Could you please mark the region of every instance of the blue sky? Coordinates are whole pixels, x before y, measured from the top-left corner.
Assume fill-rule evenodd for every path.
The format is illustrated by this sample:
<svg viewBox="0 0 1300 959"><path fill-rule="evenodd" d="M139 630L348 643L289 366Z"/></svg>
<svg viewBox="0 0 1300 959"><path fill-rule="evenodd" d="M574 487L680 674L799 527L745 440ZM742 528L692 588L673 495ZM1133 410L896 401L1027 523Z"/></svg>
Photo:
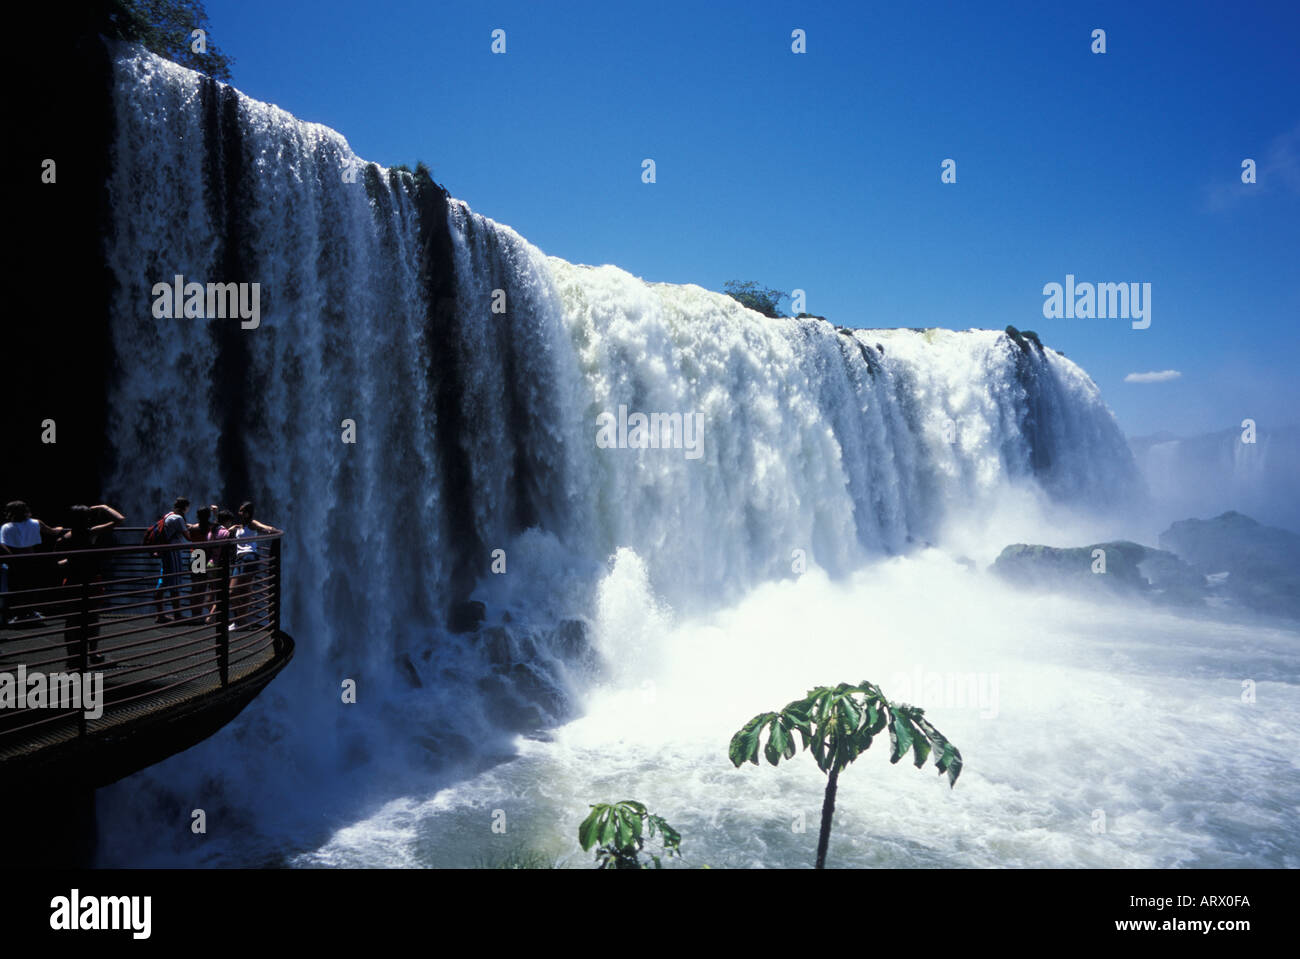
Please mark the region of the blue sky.
<svg viewBox="0 0 1300 959"><path fill-rule="evenodd" d="M207 1L213 41L235 58L234 83L245 93L341 131L359 155L386 165L423 159L447 188L479 212L512 226L547 253L584 263L613 263L648 280L695 283L717 290L730 278L807 291L807 310L848 326L1018 327L1032 330L1090 371L1128 434L1210 432L1256 418L1260 428L1300 420L1296 366L1300 297L1300 5L1290 3L765 3L373 3ZM1044 319L1042 287L1069 274L1081 281L1151 283L1151 327L1136 331L1123 319ZM1125 383L1127 373L1179 370L1164 382ZM1257 184L1240 183L1244 158L1257 161ZM957 183L940 183L941 162L956 160ZM807 54L791 53L793 29L806 30ZM641 183L642 159L656 161L657 183ZM506 54L489 52L495 28L506 30ZM1105 29L1107 53L1091 53L1093 29Z"/></svg>

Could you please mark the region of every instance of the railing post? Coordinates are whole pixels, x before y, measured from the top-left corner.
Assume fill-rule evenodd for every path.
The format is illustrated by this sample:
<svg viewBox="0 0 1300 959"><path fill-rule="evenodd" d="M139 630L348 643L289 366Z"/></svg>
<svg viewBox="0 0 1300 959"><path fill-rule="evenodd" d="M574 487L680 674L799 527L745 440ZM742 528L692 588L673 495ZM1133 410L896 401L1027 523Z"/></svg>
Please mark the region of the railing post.
<svg viewBox="0 0 1300 959"><path fill-rule="evenodd" d="M80 597L78 622L79 644L79 669L83 690L89 678L90 602L90 577L83 574L80 586ZM79 736L84 738L87 731L86 709L78 709L78 728Z"/></svg>
<svg viewBox="0 0 1300 959"><path fill-rule="evenodd" d="M270 553L272 561L272 570L273 580L271 593L273 614L272 619L273 634L278 635L281 630L281 602L282 580L281 549L281 538L277 537L270 543Z"/></svg>
<svg viewBox="0 0 1300 959"><path fill-rule="evenodd" d="M220 578L218 632L217 647L220 683L224 688L228 683L229 653L229 629L231 622L230 608L231 600L231 562L234 558L233 553L227 554L223 553Z"/></svg>

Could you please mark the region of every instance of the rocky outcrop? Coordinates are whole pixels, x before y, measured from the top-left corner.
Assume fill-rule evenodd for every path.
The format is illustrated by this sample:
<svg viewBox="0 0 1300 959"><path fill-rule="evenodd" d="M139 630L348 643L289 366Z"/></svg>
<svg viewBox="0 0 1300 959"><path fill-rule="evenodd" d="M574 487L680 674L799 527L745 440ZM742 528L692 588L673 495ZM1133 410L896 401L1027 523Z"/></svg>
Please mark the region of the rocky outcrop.
<svg viewBox="0 0 1300 959"><path fill-rule="evenodd" d="M483 602L475 600L454 602L448 610L447 619L447 628L450 633L466 633L478 630L480 623L486 618L486 607Z"/></svg>
<svg viewBox="0 0 1300 959"><path fill-rule="evenodd" d="M569 677L575 673L593 674L600 669L600 658L590 640L590 626L583 618L567 618L550 630L514 625L494 625L479 629L476 640L489 663L489 672L477 681L478 688L492 705L496 718L503 726L521 731L534 731L563 720L572 714Z"/></svg>
<svg viewBox="0 0 1300 959"><path fill-rule="evenodd" d="M1176 522L1159 537L1160 545L1206 576L1225 599L1233 604L1268 614L1300 618L1300 535L1282 529L1265 526L1239 512L1231 511L1209 520L1190 519Z"/></svg>
<svg viewBox="0 0 1300 959"><path fill-rule="evenodd" d="M1300 619L1300 535L1265 526L1239 513L1229 512L1211 520L1188 520L1177 522L1160 535L1161 550L1124 540L1073 548L1057 548L1019 543L1005 548L992 566L993 572L1015 584L1046 589L1138 597L1167 605L1234 608Z"/></svg>
<svg viewBox="0 0 1300 959"><path fill-rule="evenodd" d="M1035 331L1019 331L1014 326L1008 325L1005 329L1006 334L1023 352L1030 353L1031 349L1035 349L1040 355L1044 353L1044 347Z"/></svg>
<svg viewBox="0 0 1300 959"><path fill-rule="evenodd" d="M1113 541L1074 548L1054 548L1040 545L1016 544L1005 548L994 563L993 572L1017 584L1049 589L1079 590L1146 597L1174 603L1201 602L1200 590L1205 580L1171 554L1128 541Z"/></svg>

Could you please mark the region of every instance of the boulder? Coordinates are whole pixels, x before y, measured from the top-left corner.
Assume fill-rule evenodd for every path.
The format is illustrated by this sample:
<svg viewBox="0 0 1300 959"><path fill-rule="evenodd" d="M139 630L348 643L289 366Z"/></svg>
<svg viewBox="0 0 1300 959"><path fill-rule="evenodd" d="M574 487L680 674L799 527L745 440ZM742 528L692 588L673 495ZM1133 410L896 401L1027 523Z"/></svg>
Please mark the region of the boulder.
<svg viewBox="0 0 1300 959"><path fill-rule="evenodd" d="M1158 602L1180 605L1203 604L1208 593L1205 577L1170 552L1154 549L1129 541L1113 541L1074 548L1053 548L1040 545L1016 544L1005 548L992 566L995 573L1016 584L1041 588L1094 592L1101 591L1118 595L1140 596ZM1098 549L1104 553L1104 568L1099 561Z"/></svg>
<svg viewBox="0 0 1300 959"><path fill-rule="evenodd" d="M453 633L463 633L477 631L479 625L486 617L486 607L483 602L475 600L468 600L452 604L448 611L447 626L448 630Z"/></svg>

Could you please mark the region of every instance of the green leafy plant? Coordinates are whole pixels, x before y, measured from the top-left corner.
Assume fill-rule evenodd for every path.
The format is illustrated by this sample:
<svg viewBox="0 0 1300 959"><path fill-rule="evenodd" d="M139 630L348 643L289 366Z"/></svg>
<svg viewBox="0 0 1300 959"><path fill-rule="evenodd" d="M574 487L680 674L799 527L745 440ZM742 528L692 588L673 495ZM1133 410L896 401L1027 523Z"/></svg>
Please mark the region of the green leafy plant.
<svg viewBox="0 0 1300 959"><path fill-rule="evenodd" d="M652 839L658 834L662 849L660 854L646 853L656 869L661 868L661 858L680 857L680 834L661 817L649 813L643 804L630 800L609 804L594 804L590 807L592 811L579 827L578 834L579 840L584 852L596 847L595 857L599 868L631 869L652 868L639 859L647 838Z"/></svg>
<svg viewBox="0 0 1300 959"><path fill-rule="evenodd" d="M210 41L206 34L211 32L202 0L107 0L100 9L101 22L98 29L105 35L141 44L151 51L186 67L206 73L218 80L230 81L232 60ZM195 51L195 30L204 30L203 48Z"/></svg>
<svg viewBox="0 0 1300 959"><path fill-rule="evenodd" d="M737 768L747 761L758 765L760 748L771 766L794 757L800 748L810 749L827 778L815 868L824 868L831 828L839 773L870 747L875 736L887 729L891 747L891 763L896 763L912 750L915 767L922 768L931 755L940 774L947 774L950 786L954 785L963 766L960 752L925 718L922 708L889 702L877 686L865 681L856 686L847 684L811 689L805 698L790 703L778 712L765 712L754 717L732 737L728 756ZM796 746L796 733L802 745ZM766 732L766 744L760 742Z"/></svg>
<svg viewBox="0 0 1300 959"><path fill-rule="evenodd" d="M779 309L780 301L787 297L783 291L763 288L755 281L732 281L724 283L724 292L745 306L771 318L778 318L783 316Z"/></svg>

